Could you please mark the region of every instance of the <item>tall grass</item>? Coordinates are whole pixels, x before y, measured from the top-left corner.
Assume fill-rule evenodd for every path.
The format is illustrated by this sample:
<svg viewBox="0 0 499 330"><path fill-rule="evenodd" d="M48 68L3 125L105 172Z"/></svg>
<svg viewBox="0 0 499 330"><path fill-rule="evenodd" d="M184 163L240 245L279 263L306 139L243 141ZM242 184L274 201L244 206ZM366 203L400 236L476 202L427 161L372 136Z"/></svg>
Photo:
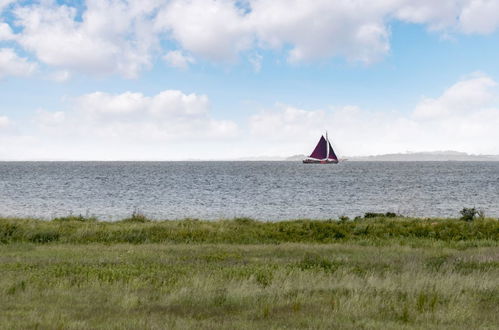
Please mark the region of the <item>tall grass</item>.
<svg viewBox="0 0 499 330"><path fill-rule="evenodd" d="M152 221L138 214L118 222L103 222L83 217L58 218L51 221L5 218L0 220L0 329L187 329L253 329L257 328L362 329L493 329L499 324L499 249L499 225L496 219L476 219L470 222L453 219L416 219L377 215L355 220L327 221L300 220L274 223L242 219L211 221L188 220L176 221Z"/></svg>
<svg viewBox="0 0 499 330"><path fill-rule="evenodd" d="M136 329L191 328L214 329L295 328L389 329L430 328L464 329L495 328L498 323L499 289L497 285L499 262L497 247L486 247L461 249L434 247L413 248L399 245L379 246L364 246L353 243L321 244L289 243L274 245L194 244L64 244L14 243L0 246L0 329L38 329Z"/></svg>
<svg viewBox="0 0 499 330"><path fill-rule="evenodd" d="M472 222L461 221L456 219L422 219L380 216L357 219L353 221L335 221L301 220L278 222L263 222L245 218L240 218L231 220L205 221L191 219L172 221L152 221L138 214L118 222L101 222L93 218L75 217L57 218L51 221L43 221L31 219L0 218L0 243L26 242L43 243L59 242L64 243L189 243L272 244L288 242L324 243L356 241L375 242L381 243L388 240L404 242L429 241L441 241L455 244L459 242L470 244L481 240L483 244L499 240L499 221L495 219L478 219Z"/></svg>

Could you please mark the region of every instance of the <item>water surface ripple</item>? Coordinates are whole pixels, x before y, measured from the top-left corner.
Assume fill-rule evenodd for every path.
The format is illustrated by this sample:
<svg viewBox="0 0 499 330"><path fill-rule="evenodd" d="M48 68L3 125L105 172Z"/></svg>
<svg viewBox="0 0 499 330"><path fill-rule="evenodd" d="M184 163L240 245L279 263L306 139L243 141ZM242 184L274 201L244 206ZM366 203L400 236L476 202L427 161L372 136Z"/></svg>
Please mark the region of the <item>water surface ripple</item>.
<svg viewBox="0 0 499 330"><path fill-rule="evenodd" d="M174 219L190 217L206 219L228 218L246 216L264 220L276 220L302 218L326 219L346 215L351 217L368 212L384 212L388 211L415 216L457 216L460 209L473 206L483 209L488 216L499 217L499 162L346 162L335 165L309 165L296 162L0 162L0 216L30 216L47 218L70 214L94 215L104 220L113 220L129 216L135 208L150 217L161 219Z"/></svg>

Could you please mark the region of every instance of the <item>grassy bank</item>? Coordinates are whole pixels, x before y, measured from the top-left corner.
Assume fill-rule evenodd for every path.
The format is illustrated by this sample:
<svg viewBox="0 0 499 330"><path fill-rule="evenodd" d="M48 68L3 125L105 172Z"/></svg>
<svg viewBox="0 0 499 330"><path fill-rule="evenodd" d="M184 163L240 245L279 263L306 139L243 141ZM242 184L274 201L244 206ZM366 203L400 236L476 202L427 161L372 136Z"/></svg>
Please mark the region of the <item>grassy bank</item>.
<svg viewBox="0 0 499 330"><path fill-rule="evenodd" d="M151 221L141 216L134 216L130 218L115 222L102 222L92 218L76 217L57 218L50 221L43 221L32 219L0 219L0 243L28 242L41 243L129 243L137 244L148 243L215 243L238 244L273 244L293 242L298 243L329 243L355 241L376 242L386 241L402 243L429 241L467 245L476 243L488 245L499 240L499 221L495 219L479 219L468 222L452 219L424 219L389 217L358 218L357 220L332 221L303 220L276 222L262 222L244 218L240 219L213 221L186 220L170 221Z"/></svg>
<svg viewBox="0 0 499 330"><path fill-rule="evenodd" d="M149 222L139 218L115 223L107 223L76 218L47 221L24 219L0 219L0 328L7 329L67 329L124 329L202 328L207 329L301 328L402 329L406 328L491 329L499 325L499 283L498 221L490 219L467 222L456 220L424 220L401 218L377 218L338 222L300 221L276 223L264 223L243 219L212 222L194 221Z"/></svg>

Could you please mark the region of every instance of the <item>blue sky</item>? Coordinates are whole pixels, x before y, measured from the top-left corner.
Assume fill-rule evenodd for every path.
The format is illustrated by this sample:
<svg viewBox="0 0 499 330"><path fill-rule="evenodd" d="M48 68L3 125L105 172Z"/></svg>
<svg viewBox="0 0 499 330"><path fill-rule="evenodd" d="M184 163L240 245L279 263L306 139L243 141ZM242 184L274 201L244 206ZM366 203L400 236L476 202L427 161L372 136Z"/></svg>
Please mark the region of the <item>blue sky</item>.
<svg viewBox="0 0 499 330"><path fill-rule="evenodd" d="M478 154L498 153L499 95L496 84L499 79L499 1L448 1L445 5L431 1L388 0L351 2L343 1L260 0L237 2L228 0L68 1L22 1L0 0L0 159L138 160L223 159L268 156L282 157L310 152L318 137L327 129L340 155L349 156L411 151L455 150Z"/></svg>

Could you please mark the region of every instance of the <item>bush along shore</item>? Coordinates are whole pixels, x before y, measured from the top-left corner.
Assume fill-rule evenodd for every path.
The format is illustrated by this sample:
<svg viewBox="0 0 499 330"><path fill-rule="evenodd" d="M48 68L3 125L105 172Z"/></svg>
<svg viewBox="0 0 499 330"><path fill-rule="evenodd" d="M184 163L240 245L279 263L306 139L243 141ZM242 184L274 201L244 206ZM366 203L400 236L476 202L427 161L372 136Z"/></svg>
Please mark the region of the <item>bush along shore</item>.
<svg viewBox="0 0 499 330"><path fill-rule="evenodd" d="M102 222L92 218L75 216L47 220L0 218L0 329L282 329L495 329L499 323L499 221L464 212L462 219L418 219L371 213L362 218L325 221L303 220L279 222L263 222L246 219L203 221L189 219L176 221L151 221L139 214L117 222Z"/></svg>
<svg viewBox="0 0 499 330"><path fill-rule="evenodd" d="M313 243L327 243L353 241L412 240L423 239L448 242L485 241L496 242L499 238L499 221L495 219L478 218L471 221L466 219L423 219L399 217L392 213L383 214L367 213L363 218L358 217L353 220L343 217L338 220L301 220L274 222L265 222L244 218L238 218L230 220L206 221L192 219L157 221L150 220L139 214L134 214L129 218L113 222L103 222L91 217L75 216L62 217L47 221L32 219L0 218L0 243L26 242L41 243L146 243L216 243L239 244L272 244L290 242Z"/></svg>

